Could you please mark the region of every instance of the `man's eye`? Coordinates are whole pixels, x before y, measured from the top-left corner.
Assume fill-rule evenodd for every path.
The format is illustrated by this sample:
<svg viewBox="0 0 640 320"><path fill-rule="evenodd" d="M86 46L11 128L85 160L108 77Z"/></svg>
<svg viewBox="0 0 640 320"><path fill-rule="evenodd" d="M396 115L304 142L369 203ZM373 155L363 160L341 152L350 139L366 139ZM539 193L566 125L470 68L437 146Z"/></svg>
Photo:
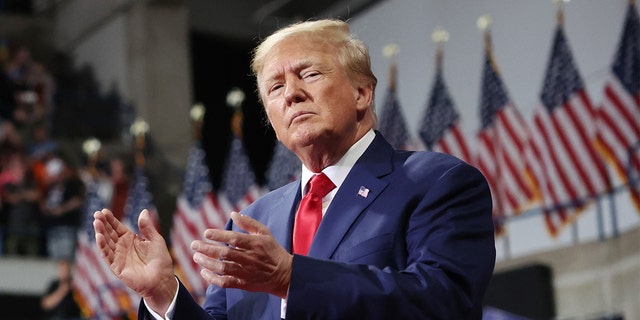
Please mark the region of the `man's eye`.
<svg viewBox="0 0 640 320"><path fill-rule="evenodd" d="M320 75L320 73L318 72L307 72L302 75L302 78L307 79L316 77Z"/></svg>
<svg viewBox="0 0 640 320"><path fill-rule="evenodd" d="M283 86L282 84L274 84L274 85L270 87L269 91L269 95L270 94L274 93L280 90Z"/></svg>

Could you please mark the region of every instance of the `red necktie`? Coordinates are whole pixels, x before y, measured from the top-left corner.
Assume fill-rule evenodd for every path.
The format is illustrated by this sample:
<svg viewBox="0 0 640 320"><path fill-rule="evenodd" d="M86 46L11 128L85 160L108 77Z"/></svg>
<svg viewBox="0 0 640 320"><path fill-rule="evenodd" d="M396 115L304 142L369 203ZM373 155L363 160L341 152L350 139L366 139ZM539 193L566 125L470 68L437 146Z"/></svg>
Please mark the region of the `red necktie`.
<svg viewBox="0 0 640 320"><path fill-rule="evenodd" d="M336 187L333 183L323 172L311 178L310 182L310 189L306 195L301 200L295 219L293 234L293 252L297 254L307 255L309 249L314 236L322 218L322 198Z"/></svg>

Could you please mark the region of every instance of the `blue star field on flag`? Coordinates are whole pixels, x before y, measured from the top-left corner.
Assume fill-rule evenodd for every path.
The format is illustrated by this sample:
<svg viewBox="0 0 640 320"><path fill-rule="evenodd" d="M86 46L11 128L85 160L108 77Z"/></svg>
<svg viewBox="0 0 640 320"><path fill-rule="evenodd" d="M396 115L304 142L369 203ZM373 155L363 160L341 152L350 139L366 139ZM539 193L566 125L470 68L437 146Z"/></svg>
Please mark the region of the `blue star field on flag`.
<svg viewBox="0 0 640 320"><path fill-rule="evenodd" d="M434 144L438 142L449 128L454 125L459 118L459 115L454 108L453 102L443 78L441 70L437 70L431 94L425 114L419 130L419 134L422 140L428 149L432 149Z"/></svg>
<svg viewBox="0 0 640 320"><path fill-rule="evenodd" d="M242 140L234 136L231 142L231 146L228 158L226 164L226 169L224 172L222 182L222 190L226 195L232 204L237 204L251 187L255 185L255 176L250 164L250 162L245 152Z"/></svg>
<svg viewBox="0 0 640 320"><path fill-rule="evenodd" d="M407 149L409 142L409 136L406 122L399 104L395 90L388 88L380 119L379 130L382 134L393 147L397 149Z"/></svg>

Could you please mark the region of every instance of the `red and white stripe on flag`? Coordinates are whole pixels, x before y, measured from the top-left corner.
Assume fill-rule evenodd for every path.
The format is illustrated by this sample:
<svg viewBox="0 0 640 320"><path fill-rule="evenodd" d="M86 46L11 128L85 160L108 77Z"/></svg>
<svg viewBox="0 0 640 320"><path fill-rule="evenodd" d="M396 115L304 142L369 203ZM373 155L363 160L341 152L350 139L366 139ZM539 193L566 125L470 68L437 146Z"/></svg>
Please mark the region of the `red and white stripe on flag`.
<svg viewBox="0 0 640 320"><path fill-rule="evenodd" d="M640 162L630 161L631 150L632 146L640 141L640 94L634 97L630 96L627 90L623 87L615 76L611 76L606 85L602 104L598 110L598 128L599 140L598 146L608 160L613 163L615 169L621 178L625 181L629 170L630 169L640 172Z"/></svg>
<svg viewBox="0 0 640 320"><path fill-rule="evenodd" d="M494 210L506 216L516 214L526 209L535 197L535 191L529 177L525 158L527 143L529 137L526 123L510 101L508 104L497 112L494 126L481 131L478 136L477 166L485 175L493 191L494 199Z"/></svg>
<svg viewBox="0 0 640 320"><path fill-rule="evenodd" d="M634 1L630 1L628 6L621 36L610 70L610 76L605 85L603 101L598 111L598 144L599 149L606 159L612 164L622 181L628 185L631 196L640 214L640 181L637 180L640 175L640 24L640 18Z"/></svg>
<svg viewBox="0 0 640 320"><path fill-rule="evenodd" d="M609 185L605 168L595 152L593 145L595 139L594 110L584 90L578 90L561 106L554 108L552 114L548 114L546 106L540 105L534 112L533 123L531 127L531 166L539 185L545 211L548 213L545 218L551 234L555 235L562 226L572 221L583 205L599 192L607 189Z"/></svg>
<svg viewBox="0 0 640 320"><path fill-rule="evenodd" d="M111 319L120 318L124 312L132 318L136 315L139 302L141 298L138 294L124 285L112 272L103 260L100 252L94 240L89 238L89 233L81 232L78 238L78 246L76 250L76 268L74 276L74 288L78 294L81 301L80 305L84 308L83 313L93 319Z"/></svg>
<svg viewBox="0 0 640 320"><path fill-rule="evenodd" d="M458 124L454 124L447 130L443 134L440 140L437 141L433 146L432 151L445 153L450 154L459 158L469 163L471 159L471 152L469 151L468 144L464 135L464 134Z"/></svg>
<svg viewBox="0 0 640 320"><path fill-rule="evenodd" d="M218 201L213 193L209 192L203 199L198 208L191 207L183 195L177 198L177 211L174 217L174 222L171 233L172 245L172 252L178 271L178 275L188 288L191 293L196 299L200 299L204 298L208 284L200 275L200 267L193 261L192 257L191 242L196 239L202 239L204 231L209 228L223 229L228 218L226 214L222 210Z"/></svg>

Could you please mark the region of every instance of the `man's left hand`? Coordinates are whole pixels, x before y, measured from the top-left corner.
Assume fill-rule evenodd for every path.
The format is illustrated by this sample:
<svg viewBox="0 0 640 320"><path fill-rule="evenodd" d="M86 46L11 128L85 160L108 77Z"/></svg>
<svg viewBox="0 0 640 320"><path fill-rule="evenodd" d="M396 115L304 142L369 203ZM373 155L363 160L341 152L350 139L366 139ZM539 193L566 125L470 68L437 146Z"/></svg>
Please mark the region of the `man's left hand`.
<svg viewBox="0 0 640 320"><path fill-rule="evenodd" d="M234 223L247 233L216 229L208 229L203 233L206 239L214 241L214 243L198 240L192 242L191 247L195 252L193 256L194 261L202 267L201 276L210 283L225 288L236 288L249 291L270 293L282 298L286 298L291 276L293 256L276 241L267 227L254 219L236 212L231 212L231 218Z"/></svg>

